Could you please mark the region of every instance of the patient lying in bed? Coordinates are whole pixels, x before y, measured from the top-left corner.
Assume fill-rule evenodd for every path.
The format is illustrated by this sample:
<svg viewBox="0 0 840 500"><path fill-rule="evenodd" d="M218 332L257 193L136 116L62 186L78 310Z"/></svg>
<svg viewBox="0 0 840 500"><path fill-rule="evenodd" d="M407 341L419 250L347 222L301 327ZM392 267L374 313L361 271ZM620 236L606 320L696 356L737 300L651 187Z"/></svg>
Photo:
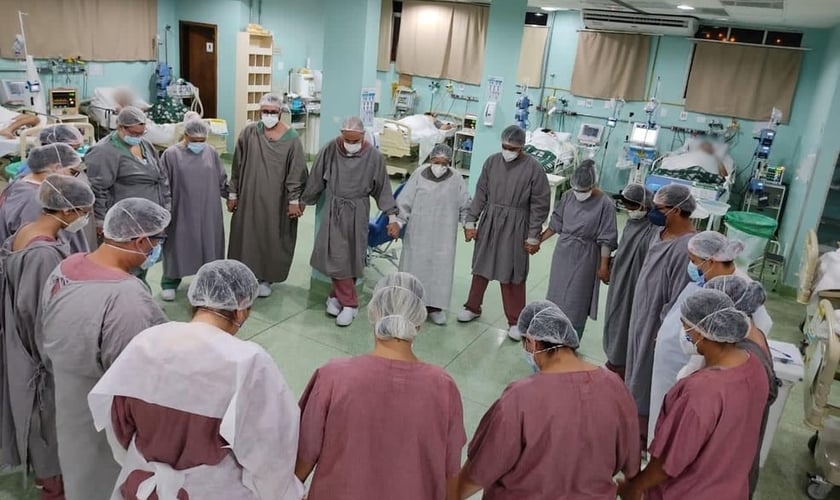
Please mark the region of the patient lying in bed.
<svg viewBox="0 0 840 500"><path fill-rule="evenodd" d="M664 157L656 170L657 174L671 176L711 184L724 184L735 168L732 159L726 152L726 145L722 143L716 143L703 139L691 139L682 148Z"/></svg>

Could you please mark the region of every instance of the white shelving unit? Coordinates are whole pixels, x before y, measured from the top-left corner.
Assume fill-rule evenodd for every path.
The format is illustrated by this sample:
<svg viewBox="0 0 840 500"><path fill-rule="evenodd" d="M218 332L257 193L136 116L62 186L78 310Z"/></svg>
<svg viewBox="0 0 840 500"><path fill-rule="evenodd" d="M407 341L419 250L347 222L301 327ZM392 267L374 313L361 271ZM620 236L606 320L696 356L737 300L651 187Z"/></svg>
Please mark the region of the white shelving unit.
<svg viewBox="0 0 840 500"><path fill-rule="evenodd" d="M463 129L455 133L453 146L454 152L454 158L453 167L465 177L469 177L472 157L472 153L475 137L475 129Z"/></svg>
<svg viewBox="0 0 840 500"><path fill-rule="evenodd" d="M246 32L239 32L237 37L236 79L235 90L235 111L234 138L238 137L242 129L251 121L259 121L259 101L262 95L272 91L273 37L269 34L258 34Z"/></svg>

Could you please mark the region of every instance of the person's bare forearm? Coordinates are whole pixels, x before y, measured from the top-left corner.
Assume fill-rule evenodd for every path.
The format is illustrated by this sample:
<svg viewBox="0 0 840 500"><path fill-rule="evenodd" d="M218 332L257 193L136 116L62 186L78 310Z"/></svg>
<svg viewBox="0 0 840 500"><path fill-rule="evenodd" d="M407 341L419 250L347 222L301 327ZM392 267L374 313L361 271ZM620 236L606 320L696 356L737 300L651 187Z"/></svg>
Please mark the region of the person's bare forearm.
<svg viewBox="0 0 840 500"><path fill-rule="evenodd" d="M448 479L446 485L446 500L460 500L459 493L459 475L456 475Z"/></svg>
<svg viewBox="0 0 840 500"><path fill-rule="evenodd" d="M458 478L457 493L456 499L461 500L466 499L482 490L481 486L470 480L467 474L467 464L462 469Z"/></svg>
<svg viewBox="0 0 840 500"><path fill-rule="evenodd" d="M633 490L643 494L644 493L668 480L669 476L664 471L662 461L658 458L653 458L644 470L630 481Z"/></svg>
<svg viewBox="0 0 840 500"><path fill-rule="evenodd" d="M301 482L305 482L311 473L314 468L314 464L310 464L307 462L301 459L301 457L299 456L296 463L295 470L295 475Z"/></svg>

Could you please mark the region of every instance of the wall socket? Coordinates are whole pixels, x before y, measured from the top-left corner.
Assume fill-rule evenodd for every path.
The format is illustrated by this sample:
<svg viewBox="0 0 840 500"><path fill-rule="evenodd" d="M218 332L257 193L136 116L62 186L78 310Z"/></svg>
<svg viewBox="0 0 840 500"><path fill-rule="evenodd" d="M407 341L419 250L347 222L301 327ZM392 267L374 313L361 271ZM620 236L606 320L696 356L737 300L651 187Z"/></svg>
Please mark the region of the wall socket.
<svg viewBox="0 0 840 500"><path fill-rule="evenodd" d="M680 111L679 120L682 121L686 121L688 118L688 114L686 111L682 111L681 113Z"/></svg>
<svg viewBox="0 0 840 500"><path fill-rule="evenodd" d="M594 103L592 99L587 99L585 102L586 109L587 108L592 108Z"/></svg>

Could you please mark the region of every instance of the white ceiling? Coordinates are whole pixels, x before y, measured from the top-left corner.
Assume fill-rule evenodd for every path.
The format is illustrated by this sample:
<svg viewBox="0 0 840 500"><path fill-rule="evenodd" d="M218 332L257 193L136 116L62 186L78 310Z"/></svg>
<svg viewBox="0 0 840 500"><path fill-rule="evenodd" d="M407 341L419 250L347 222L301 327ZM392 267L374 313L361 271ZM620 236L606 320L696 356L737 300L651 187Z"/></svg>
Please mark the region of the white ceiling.
<svg viewBox="0 0 840 500"><path fill-rule="evenodd" d="M746 24L764 27L826 28L840 25L840 0L619 0L615 2L611 0L529 0L529 7L555 7L578 10L586 8L593 9L628 10L623 4L648 13L662 14L689 15L703 19L723 23ZM679 10L675 7L682 4L695 7L694 11Z"/></svg>

